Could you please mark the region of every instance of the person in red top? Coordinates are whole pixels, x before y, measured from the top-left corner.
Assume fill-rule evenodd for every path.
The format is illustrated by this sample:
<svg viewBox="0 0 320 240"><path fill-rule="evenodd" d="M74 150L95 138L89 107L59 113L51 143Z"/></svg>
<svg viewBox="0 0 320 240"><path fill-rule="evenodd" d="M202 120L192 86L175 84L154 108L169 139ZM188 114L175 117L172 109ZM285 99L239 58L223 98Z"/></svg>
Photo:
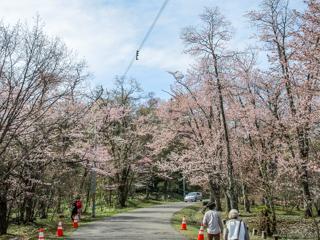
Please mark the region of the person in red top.
<svg viewBox="0 0 320 240"><path fill-rule="evenodd" d="M80 218L82 210L82 204L80 196L77 196L75 203L77 210L77 212L80 220Z"/></svg>

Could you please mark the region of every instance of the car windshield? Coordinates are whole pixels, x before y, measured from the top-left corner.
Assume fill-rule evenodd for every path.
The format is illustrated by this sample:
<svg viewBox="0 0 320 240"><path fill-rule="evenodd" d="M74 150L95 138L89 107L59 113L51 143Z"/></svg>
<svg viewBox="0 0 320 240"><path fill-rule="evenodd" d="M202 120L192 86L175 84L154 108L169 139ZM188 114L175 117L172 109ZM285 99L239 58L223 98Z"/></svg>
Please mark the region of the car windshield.
<svg viewBox="0 0 320 240"><path fill-rule="evenodd" d="M190 192L192 193L188 193L187 196L192 196L196 195L196 192Z"/></svg>

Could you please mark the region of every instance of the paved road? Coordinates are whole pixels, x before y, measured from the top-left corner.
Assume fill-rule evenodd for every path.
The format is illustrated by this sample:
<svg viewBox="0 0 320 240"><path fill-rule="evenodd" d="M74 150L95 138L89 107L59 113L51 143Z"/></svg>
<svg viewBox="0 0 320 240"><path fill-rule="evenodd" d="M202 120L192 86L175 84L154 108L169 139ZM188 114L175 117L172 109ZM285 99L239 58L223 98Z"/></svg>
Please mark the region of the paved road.
<svg viewBox="0 0 320 240"><path fill-rule="evenodd" d="M187 205L186 203L173 203L166 205L160 205L152 207L139 209L126 213L122 213L106 219L90 223L76 230L71 238L75 240L80 239L93 240L97 239L124 240L126 239L131 240L184 240L186 239L171 227L170 220L174 212L179 210Z"/></svg>

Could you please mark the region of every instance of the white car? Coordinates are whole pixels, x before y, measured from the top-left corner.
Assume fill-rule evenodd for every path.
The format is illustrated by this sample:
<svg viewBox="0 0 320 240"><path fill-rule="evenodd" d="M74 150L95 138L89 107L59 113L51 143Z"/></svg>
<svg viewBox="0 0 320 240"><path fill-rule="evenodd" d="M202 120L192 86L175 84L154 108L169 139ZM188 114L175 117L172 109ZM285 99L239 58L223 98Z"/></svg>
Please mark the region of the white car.
<svg viewBox="0 0 320 240"><path fill-rule="evenodd" d="M195 202L199 200L200 201L202 201L202 193L198 192L192 192L188 193L184 198L184 201L187 202Z"/></svg>

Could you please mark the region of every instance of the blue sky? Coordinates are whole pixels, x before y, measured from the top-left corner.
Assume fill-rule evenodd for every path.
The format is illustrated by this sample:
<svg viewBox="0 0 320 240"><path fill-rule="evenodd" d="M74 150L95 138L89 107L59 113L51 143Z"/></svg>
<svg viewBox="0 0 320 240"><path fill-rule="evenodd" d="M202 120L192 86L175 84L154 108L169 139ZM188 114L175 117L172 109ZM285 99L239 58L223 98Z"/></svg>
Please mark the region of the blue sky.
<svg viewBox="0 0 320 240"><path fill-rule="evenodd" d="M116 75L122 75L133 56L164 0L1 0L0 5L0 15L5 23L14 23L18 21L32 23L34 16L39 14L45 25L45 30L48 34L59 37L66 43L68 47L76 51L81 58L85 58L92 76L90 80L90 87L101 85L111 88ZM191 58L183 53L183 44L179 37L182 28L191 25L196 25L200 22L198 17L205 7L219 7L221 11L232 24L235 30L234 38L231 43L233 48L240 49L255 41L251 39L253 32L247 20L243 15L250 10L256 9L259 4L260 0L170 0L149 38L140 53L140 59L133 64L128 76L136 79L147 92L153 91L158 97L165 98L169 97L161 90L168 90L170 85L173 81L172 76L165 71L185 71L192 62ZM298 9L303 9L302 0L291 0L291 7Z"/></svg>

